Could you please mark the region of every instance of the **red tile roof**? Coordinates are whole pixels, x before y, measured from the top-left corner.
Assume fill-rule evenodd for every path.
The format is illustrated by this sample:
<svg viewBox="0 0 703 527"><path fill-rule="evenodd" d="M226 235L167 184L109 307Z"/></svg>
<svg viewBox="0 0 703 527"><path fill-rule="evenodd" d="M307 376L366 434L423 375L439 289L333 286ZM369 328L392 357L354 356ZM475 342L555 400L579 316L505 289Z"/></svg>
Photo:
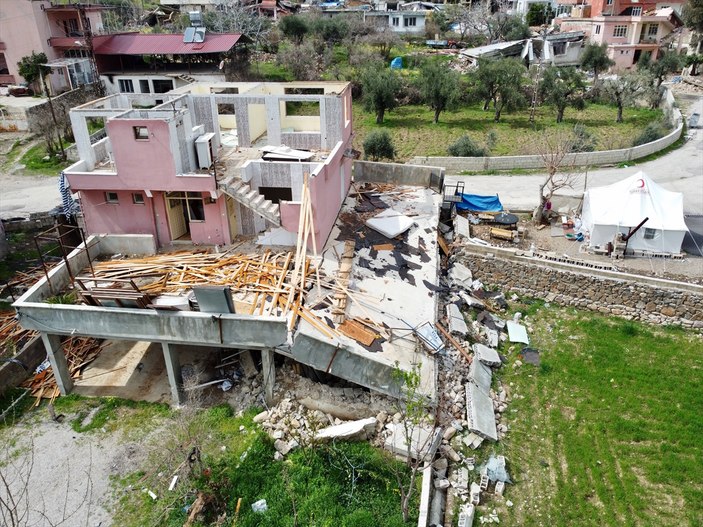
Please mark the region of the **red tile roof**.
<svg viewBox="0 0 703 527"><path fill-rule="evenodd" d="M221 53L229 51L243 37L239 34L228 33L224 34L206 34L204 42L196 43L183 43L183 34L155 34L124 33L118 34L99 36L93 38L94 51L96 55L151 55Z"/></svg>

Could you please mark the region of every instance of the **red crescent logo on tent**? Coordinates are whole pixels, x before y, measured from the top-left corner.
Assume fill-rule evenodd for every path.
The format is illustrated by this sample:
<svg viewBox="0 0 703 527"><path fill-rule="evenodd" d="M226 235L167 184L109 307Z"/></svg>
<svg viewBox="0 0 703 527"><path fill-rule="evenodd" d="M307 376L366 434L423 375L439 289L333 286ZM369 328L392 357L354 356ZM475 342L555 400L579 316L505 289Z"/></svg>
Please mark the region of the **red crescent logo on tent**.
<svg viewBox="0 0 703 527"><path fill-rule="evenodd" d="M639 179L637 180L639 183L638 188L644 188L645 184L644 180L643 179Z"/></svg>

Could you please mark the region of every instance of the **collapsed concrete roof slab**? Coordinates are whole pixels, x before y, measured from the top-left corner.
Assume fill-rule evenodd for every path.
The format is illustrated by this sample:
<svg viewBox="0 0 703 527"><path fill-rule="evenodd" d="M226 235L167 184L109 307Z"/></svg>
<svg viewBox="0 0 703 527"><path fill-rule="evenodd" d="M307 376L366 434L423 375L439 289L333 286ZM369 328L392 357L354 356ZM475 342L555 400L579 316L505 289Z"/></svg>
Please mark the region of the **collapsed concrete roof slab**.
<svg viewBox="0 0 703 527"><path fill-rule="evenodd" d="M497 441L498 437L494 411L491 397L476 385L472 383L466 384L467 416L468 425L469 430L486 439Z"/></svg>
<svg viewBox="0 0 703 527"><path fill-rule="evenodd" d="M469 370L469 380L485 393L489 394L491 388L492 378L492 370L487 366L475 359L470 365Z"/></svg>

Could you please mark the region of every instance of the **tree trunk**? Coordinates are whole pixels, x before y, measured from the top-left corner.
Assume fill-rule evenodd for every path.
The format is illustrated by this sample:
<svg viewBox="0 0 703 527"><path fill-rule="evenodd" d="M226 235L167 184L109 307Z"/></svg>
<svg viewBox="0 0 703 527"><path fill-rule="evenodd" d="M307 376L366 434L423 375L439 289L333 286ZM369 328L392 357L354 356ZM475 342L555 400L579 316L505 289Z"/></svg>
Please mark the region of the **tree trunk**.
<svg viewBox="0 0 703 527"><path fill-rule="evenodd" d="M432 121L436 124L438 123L440 114L441 113L441 109L435 109L434 114L434 121Z"/></svg>
<svg viewBox="0 0 703 527"><path fill-rule="evenodd" d="M376 124L382 124L384 119L385 109L386 108L382 108L378 110L376 116Z"/></svg>
<svg viewBox="0 0 703 527"><path fill-rule="evenodd" d="M494 118L494 122L499 122L503 105L501 103L500 105L496 105L495 110Z"/></svg>
<svg viewBox="0 0 703 527"><path fill-rule="evenodd" d="M560 106L558 108L557 118L556 121L557 123L561 123L563 120L565 108Z"/></svg>
<svg viewBox="0 0 703 527"><path fill-rule="evenodd" d="M623 105L622 103L618 103L617 106L618 109L617 113L617 117L616 122L618 123L622 123L623 121Z"/></svg>
<svg viewBox="0 0 703 527"><path fill-rule="evenodd" d="M483 110L483 111L487 111L489 108L491 100L490 98L487 98L484 103Z"/></svg>

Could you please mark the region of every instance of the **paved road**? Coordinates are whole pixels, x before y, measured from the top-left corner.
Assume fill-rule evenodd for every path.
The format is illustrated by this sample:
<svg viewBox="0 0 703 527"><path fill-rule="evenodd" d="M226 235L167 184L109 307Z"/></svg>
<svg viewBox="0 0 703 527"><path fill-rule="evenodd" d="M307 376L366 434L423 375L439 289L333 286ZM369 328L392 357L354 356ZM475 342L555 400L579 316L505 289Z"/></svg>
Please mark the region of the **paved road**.
<svg viewBox="0 0 703 527"><path fill-rule="evenodd" d="M589 171L587 175L587 188L607 185L623 179L641 170L648 174L651 178L668 190L684 193L684 214L703 214L703 129L688 131L689 139L682 147L655 160L626 168L608 168ZM505 208L516 210L531 210L537 205L539 196L539 185L544 179L544 175L535 174L519 176L503 175L481 176L463 176L447 175L446 182L461 180L465 182L465 192L470 193L491 195L498 194ZM580 196L584 188L584 176L580 175L574 183L574 189L564 189L561 194ZM696 107L699 114L703 116L703 96L691 107Z"/></svg>

